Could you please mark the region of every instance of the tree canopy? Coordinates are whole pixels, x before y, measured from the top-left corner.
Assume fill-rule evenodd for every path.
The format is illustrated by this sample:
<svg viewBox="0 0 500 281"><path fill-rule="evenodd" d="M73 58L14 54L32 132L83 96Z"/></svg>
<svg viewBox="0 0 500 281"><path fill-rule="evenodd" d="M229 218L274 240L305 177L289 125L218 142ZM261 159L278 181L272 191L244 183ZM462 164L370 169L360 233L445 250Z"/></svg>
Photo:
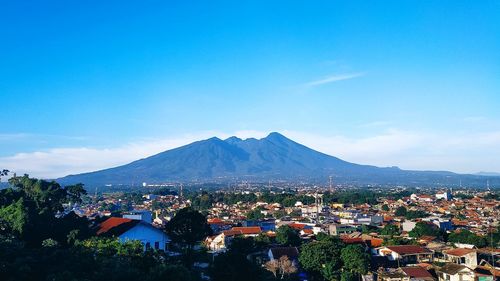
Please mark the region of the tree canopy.
<svg viewBox="0 0 500 281"><path fill-rule="evenodd" d="M366 253L362 246L358 244L353 245L348 245L341 250L341 256L343 263L343 269L352 273L358 275L366 274L368 271L370 263L370 255Z"/></svg>
<svg viewBox="0 0 500 281"><path fill-rule="evenodd" d="M167 223L166 227L166 231L172 240L173 242L186 245L191 248L195 244L203 239L212 233L210 226L208 225L206 217L199 212L190 207L186 207L178 211L174 217Z"/></svg>
<svg viewBox="0 0 500 281"><path fill-rule="evenodd" d="M301 239L297 231L287 225L282 225L277 229L276 234L276 241L282 245L287 246L299 246L301 243Z"/></svg>
<svg viewBox="0 0 500 281"><path fill-rule="evenodd" d="M342 264L341 255L341 251L344 245L338 237L330 236L320 241L315 241L307 243L302 246L299 258L300 263L304 269L317 278L324 278L331 281L335 276L339 276Z"/></svg>
<svg viewBox="0 0 500 281"><path fill-rule="evenodd" d="M88 222L86 218L82 218L72 213L64 215L64 211L63 204L70 202L79 202L82 195L86 193L82 184L62 187L57 183L53 181L38 180L25 175L20 177L12 177L9 181L11 187L0 190L0 223L4 226L0 230L0 234L6 236L11 236L24 242L29 246L40 246L42 241L49 239L53 239L63 245L68 243L68 235L73 231L73 237L82 239L90 232Z"/></svg>
<svg viewBox="0 0 500 281"><path fill-rule="evenodd" d="M431 223L425 222L417 222L415 226L409 233L410 236L413 237L419 238L423 236L431 236L439 237L443 236L439 228L435 225Z"/></svg>

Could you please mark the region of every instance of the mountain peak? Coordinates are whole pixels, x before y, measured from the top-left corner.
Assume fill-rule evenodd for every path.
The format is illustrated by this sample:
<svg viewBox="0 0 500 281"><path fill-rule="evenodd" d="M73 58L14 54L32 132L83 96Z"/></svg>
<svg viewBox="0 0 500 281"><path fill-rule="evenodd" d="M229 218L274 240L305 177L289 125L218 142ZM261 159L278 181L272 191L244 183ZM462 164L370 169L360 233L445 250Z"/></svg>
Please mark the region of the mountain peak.
<svg viewBox="0 0 500 281"><path fill-rule="evenodd" d="M277 132L272 132L266 137L265 138L265 139L269 139L282 140L289 140L288 138L281 134Z"/></svg>
<svg viewBox="0 0 500 281"><path fill-rule="evenodd" d="M232 136L224 140L226 142L238 142L242 141L242 139L235 136Z"/></svg>
<svg viewBox="0 0 500 281"><path fill-rule="evenodd" d="M222 141L220 138L216 137L212 137L210 138L205 140L205 141L210 142L218 142Z"/></svg>

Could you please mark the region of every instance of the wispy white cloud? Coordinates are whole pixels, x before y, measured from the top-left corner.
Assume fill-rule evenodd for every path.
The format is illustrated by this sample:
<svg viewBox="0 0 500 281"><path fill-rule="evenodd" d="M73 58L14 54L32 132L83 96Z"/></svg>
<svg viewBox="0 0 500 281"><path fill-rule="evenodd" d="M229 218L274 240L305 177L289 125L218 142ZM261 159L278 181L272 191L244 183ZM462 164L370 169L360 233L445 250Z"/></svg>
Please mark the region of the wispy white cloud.
<svg viewBox="0 0 500 281"><path fill-rule="evenodd" d="M488 120L489 119L483 116L469 116L464 118L463 117L463 121L468 122L480 122Z"/></svg>
<svg viewBox="0 0 500 281"><path fill-rule="evenodd" d="M381 166L391 166L395 165L405 169L430 170L449 170L457 172L500 171L500 145L500 131L493 131L470 135L448 133L420 132L396 129L386 129L370 136L360 137L352 137L341 135L318 134L298 131L278 130L291 139L317 150L351 162ZM206 131L198 133L162 139L151 139L125 144L121 146L103 149L87 147L58 148L29 153L20 153L10 156L0 158L0 168L44 178L54 178L70 174L86 172L117 166L195 141L215 136L223 139L233 135L243 138L253 137L260 138L266 136L269 132L259 131L239 131L230 133L213 131Z"/></svg>
<svg viewBox="0 0 500 281"><path fill-rule="evenodd" d="M364 123L359 125L359 127L364 128L371 128L382 127L386 127L392 123L388 121L374 121L372 122Z"/></svg>
<svg viewBox="0 0 500 281"><path fill-rule="evenodd" d="M4 134L0 134L0 141L13 141L22 140L27 141L38 140L57 139L78 140L85 140L89 139L89 137L83 136L69 136L65 135L45 134L41 134L21 133L2 133Z"/></svg>
<svg viewBox="0 0 500 281"><path fill-rule="evenodd" d="M327 77L322 78L322 79L309 82L304 84L306 86L311 87L318 86L330 83L342 81L364 76L366 74L362 72L358 72L360 73L355 73L339 74L331 75Z"/></svg>
<svg viewBox="0 0 500 281"><path fill-rule="evenodd" d="M19 133L14 133L12 134L0 134L0 141L10 141L22 139L26 138L30 135L29 134Z"/></svg>

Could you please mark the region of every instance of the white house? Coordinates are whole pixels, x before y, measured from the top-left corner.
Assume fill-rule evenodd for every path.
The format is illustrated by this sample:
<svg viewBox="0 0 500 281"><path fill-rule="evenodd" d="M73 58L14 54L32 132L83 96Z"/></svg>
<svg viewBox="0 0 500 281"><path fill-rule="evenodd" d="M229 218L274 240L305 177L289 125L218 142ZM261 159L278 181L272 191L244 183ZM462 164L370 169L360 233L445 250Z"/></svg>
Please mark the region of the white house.
<svg viewBox="0 0 500 281"><path fill-rule="evenodd" d="M210 236L205 239L205 244L207 248L211 251L216 252L221 252L226 250L231 243L232 239L237 236L242 235L242 231L232 230L227 230L223 231L219 234L214 236Z"/></svg>
<svg viewBox="0 0 500 281"><path fill-rule="evenodd" d="M141 242L144 246L145 250L151 248L158 250L167 250L170 240L166 234L161 230L141 220L134 220L125 218L111 217L100 224L96 234L99 236L118 237L121 242L136 240Z"/></svg>
<svg viewBox="0 0 500 281"><path fill-rule="evenodd" d="M475 280L475 276L474 271L464 265L461 265L453 263L448 263L442 267L437 270L436 271L438 276L438 280L441 281L473 281Z"/></svg>
<svg viewBox="0 0 500 281"><path fill-rule="evenodd" d="M457 249L453 249L446 251L444 251L444 258L448 261L453 263L465 265L470 268L473 269L477 267L478 263L476 250L472 249L460 248L455 248Z"/></svg>
<svg viewBox="0 0 500 281"><path fill-rule="evenodd" d="M377 255L386 257L392 261L397 261L401 263L400 265L417 264L423 262L432 262L433 256L433 252L423 247L415 245L397 245L395 246L386 246L374 249Z"/></svg>

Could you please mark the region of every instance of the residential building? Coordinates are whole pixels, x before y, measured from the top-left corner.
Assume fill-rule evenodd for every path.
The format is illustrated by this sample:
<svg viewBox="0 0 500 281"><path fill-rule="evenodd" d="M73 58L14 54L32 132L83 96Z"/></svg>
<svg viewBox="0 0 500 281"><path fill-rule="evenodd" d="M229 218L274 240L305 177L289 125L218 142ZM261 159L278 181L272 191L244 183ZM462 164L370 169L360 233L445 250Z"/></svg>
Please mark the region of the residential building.
<svg viewBox="0 0 500 281"><path fill-rule="evenodd" d="M144 246L145 250L151 248L158 250L167 250L170 240L166 234L161 230L141 220L135 220L124 218L111 217L100 224L96 232L97 236L114 237L118 237L121 242L131 241L136 240L141 242Z"/></svg>
<svg viewBox="0 0 500 281"><path fill-rule="evenodd" d="M477 254L476 250L472 249L462 248L458 248L449 250L443 252L444 256L444 259L452 263L458 264L465 265L470 268L473 269L478 265Z"/></svg>
<svg viewBox="0 0 500 281"><path fill-rule="evenodd" d="M440 268L436 270L438 277L438 281L475 281L475 276L474 271L466 266L453 263L448 263Z"/></svg>
<svg viewBox="0 0 500 281"><path fill-rule="evenodd" d="M388 246L382 247L375 249L379 256L383 256L387 257L391 261L397 261L400 266L405 265L422 263L423 262L432 262L433 258L432 255L433 255L432 251L420 246L412 245L399 245L395 246Z"/></svg>
<svg viewBox="0 0 500 281"><path fill-rule="evenodd" d="M359 230L357 226L342 224L330 224L328 230L328 231L330 235L334 235L336 236L346 234L350 234Z"/></svg>

